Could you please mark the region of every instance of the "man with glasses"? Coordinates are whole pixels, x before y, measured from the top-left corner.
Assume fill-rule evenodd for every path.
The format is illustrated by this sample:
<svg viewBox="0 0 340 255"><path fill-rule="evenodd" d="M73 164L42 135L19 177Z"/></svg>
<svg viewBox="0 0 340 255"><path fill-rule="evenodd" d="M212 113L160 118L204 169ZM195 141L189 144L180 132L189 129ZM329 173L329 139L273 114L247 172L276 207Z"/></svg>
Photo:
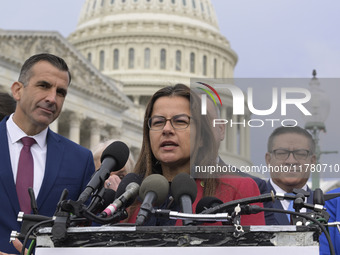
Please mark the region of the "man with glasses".
<svg viewBox="0 0 340 255"><path fill-rule="evenodd" d="M268 140L268 151L265 156L267 165L270 170L270 180L267 182L268 192L272 190L276 193L292 193L294 189L302 189L310 193L310 196L304 201L311 204L313 200L313 194L309 187L306 184L310 175L310 165L316 163L315 148L315 143L310 133L304 129L297 126L291 126L287 127L280 127L274 130ZM273 204L273 208L288 210L293 210L291 200L276 200ZM289 214L275 213L274 215L278 225L290 225L290 219ZM305 207L299 212L306 212Z"/></svg>

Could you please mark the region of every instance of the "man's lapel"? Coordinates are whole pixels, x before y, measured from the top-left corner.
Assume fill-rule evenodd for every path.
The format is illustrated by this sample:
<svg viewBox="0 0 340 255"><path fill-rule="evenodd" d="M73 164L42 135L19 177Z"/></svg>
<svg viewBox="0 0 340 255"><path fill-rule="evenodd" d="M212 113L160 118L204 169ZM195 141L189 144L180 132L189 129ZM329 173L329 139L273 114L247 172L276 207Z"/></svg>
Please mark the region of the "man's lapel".
<svg viewBox="0 0 340 255"><path fill-rule="evenodd" d="M8 145L7 131L6 126L6 122L8 118L9 117L5 117L0 123L0 163L0 183L2 187L4 187L5 192L7 193L7 197L12 199L9 199L11 204L12 209L13 209L15 214L20 210L20 206L18 200L13 174L10 157Z"/></svg>
<svg viewBox="0 0 340 255"><path fill-rule="evenodd" d="M64 146L59 137L49 129L47 135L47 149L46 164L43 182L40 190L38 196L37 200L38 206L42 206L53 187L59 171L61 165L64 152Z"/></svg>

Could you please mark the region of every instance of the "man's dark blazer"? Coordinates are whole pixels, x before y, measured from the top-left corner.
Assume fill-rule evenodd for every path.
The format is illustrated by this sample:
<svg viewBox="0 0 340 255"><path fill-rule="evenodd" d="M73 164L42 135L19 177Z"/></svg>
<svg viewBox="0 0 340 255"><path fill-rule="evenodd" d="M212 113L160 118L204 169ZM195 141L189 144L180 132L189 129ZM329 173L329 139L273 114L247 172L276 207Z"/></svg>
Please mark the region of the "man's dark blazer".
<svg viewBox="0 0 340 255"><path fill-rule="evenodd" d="M46 167L42 185L37 198L37 203L39 215L52 216L56 210L56 206L60 198L62 192L66 187L69 192L67 199L77 200L82 191L84 190L94 172L94 163L92 153L87 149L55 133L49 129L47 135L47 144ZM0 201L1 205L0 214L0 251L8 253L17 253L13 245L9 243L10 234L12 230L20 231L21 224L17 222L17 216L20 209L11 164L8 143L6 124L8 116L0 122Z"/></svg>
<svg viewBox="0 0 340 255"><path fill-rule="evenodd" d="M290 223L286 214L282 213L274 213L275 220L276 220L278 225L290 225ZM267 202L273 205L271 206L276 209L280 209L283 210L283 208L281 202L281 201L276 199L274 202ZM307 191L310 192L310 196L307 199L307 203L313 204L313 193L309 187L307 185ZM275 194L276 194L276 192L268 179L267 185L268 191L269 193L272 189Z"/></svg>

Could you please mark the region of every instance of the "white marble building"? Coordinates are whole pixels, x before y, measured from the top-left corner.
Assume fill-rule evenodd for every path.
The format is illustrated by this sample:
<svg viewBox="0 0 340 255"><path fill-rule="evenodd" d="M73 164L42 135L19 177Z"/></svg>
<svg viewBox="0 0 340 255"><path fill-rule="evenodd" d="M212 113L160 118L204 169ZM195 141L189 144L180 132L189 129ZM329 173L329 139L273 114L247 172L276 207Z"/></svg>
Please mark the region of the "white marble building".
<svg viewBox="0 0 340 255"><path fill-rule="evenodd" d="M142 119L145 105L152 94L161 87L178 83L190 84L190 78L232 78L237 59L237 55L232 49L228 40L220 33L211 0L86 0L80 13L78 25L75 31L66 39L56 32L42 31L12 31L0 30L0 90L9 91L10 85L17 79L20 66L27 57L39 52L49 52L62 56L69 65L73 78L63 110L57 122L52 124L53 129L86 147L91 148L100 141L112 138L121 140L128 144L136 156L138 154L142 139ZM222 159L235 166L250 165L249 128L227 128L226 138L220 147ZM230 94L222 94L222 118L232 119L232 103Z"/></svg>

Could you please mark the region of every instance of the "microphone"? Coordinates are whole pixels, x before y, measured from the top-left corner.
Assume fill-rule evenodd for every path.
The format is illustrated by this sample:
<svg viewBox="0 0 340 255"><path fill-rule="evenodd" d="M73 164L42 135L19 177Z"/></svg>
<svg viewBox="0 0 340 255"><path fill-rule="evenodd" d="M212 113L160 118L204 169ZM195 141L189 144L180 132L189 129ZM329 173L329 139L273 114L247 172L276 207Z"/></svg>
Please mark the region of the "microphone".
<svg viewBox="0 0 340 255"><path fill-rule="evenodd" d="M323 192L320 188L316 188L314 191L313 196L313 204L324 205L325 205L325 200Z"/></svg>
<svg viewBox="0 0 340 255"><path fill-rule="evenodd" d="M207 196L209 197L204 197L197 203L196 208L196 214L199 214L205 210L212 208L221 204L223 204L223 202L219 199L215 197Z"/></svg>
<svg viewBox="0 0 340 255"><path fill-rule="evenodd" d="M139 187L141 183L141 177L134 173L128 173L122 180L117 188L116 197L115 201L104 210L100 215L102 217L106 217L110 216L121 207L124 206L125 208L131 205L134 201L137 195L138 195Z"/></svg>
<svg viewBox="0 0 340 255"><path fill-rule="evenodd" d="M329 194L324 194L324 200L327 201L329 200L340 196L340 193L327 193Z"/></svg>
<svg viewBox="0 0 340 255"><path fill-rule="evenodd" d="M115 191L111 189L106 189L105 187L104 192L102 198L102 199L98 204L96 210L95 210L97 213L102 211L113 202L116 195L116 191Z"/></svg>
<svg viewBox="0 0 340 255"><path fill-rule="evenodd" d="M195 201L197 194L197 188L196 183L194 179L190 177L190 175L186 173L181 173L177 175L176 175L171 184L171 192L173 196L176 203L180 204L181 210L184 213L192 214L192 205L193 201ZM183 225L188 225L193 224L193 221L189 220L183 220Z"/></svg>
<svg viewBox="0 0 340 255"><path fill-rule="evenodd" d="M117 171L123 168L128 160L129 154L129 149L125 143L119 141L115 141L108 146L103 152L101 158L102 163L100 169L95 172L95 173L87 185L86 189L82 192L77 201L84 203L89 197L93 191L97 189L101 186L103 186L104 182L109 176L111 171Z"/></svg>
<svg viewBox="0 0 340 255"><path fill-rule="evenodd" d="M33 188L30 187L29 186L28 191L30 197L31 203L31 207L34 215L35 214L39 214L38 212L36 199L35 198L35 194Z"/></svg>
<svg viewBox="0 0 340 255"><path fill-rule="evenodd" d="M146 177L142 183L139 191L139 195L143 200L143 202L138 213L136 220L136 225L143 225L147 218L148 218L149 214L153 208L153 204L157 206L162 204L165 200L169 192L169 184L167 179L163 176L159 174L153 174Z"/></svg>

